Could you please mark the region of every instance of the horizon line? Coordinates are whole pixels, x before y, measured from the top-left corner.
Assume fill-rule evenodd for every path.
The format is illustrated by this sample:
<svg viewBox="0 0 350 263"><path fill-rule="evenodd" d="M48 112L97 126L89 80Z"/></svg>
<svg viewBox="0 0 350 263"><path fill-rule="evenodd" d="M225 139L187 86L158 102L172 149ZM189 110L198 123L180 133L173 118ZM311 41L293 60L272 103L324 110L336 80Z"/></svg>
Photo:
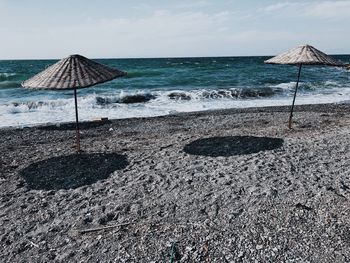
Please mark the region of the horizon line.
<svg viewBox="0 0 350 263"><path fill-rule="evenodd" d="M118 59L122 60L131 59L173 59L194 58L220 58L241 57L273 57L277 55L222 55L220 56L174 56L154 57L105 57L93 58L89 57L89 59L94 59L98 60L107 59ZM16 60L20 61L39 60L60 60L60 59L68 57L70 55L59 58L13 58L1 59L0 57L0 61L11 61ZM350 53L346 54L329 54L327 55L334 56L350 56Z"/></svg>

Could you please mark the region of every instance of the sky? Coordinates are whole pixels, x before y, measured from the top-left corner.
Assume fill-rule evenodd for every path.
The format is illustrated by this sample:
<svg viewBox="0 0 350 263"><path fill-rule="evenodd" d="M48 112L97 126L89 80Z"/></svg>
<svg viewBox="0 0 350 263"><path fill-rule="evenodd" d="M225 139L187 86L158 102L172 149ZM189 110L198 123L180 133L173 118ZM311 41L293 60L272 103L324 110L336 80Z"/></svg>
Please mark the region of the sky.
<svg viewBox="0 0 350 263"><path fill-rule="evenodd" d="M230 56L274 55L288 50L300 44L309 44L329 54L350 54L350 0L293 0L288 1L266 0L126 0L0 0L0 59L30 59L61 58L73 54L80 54L90 58L112 58Z"/></svg>

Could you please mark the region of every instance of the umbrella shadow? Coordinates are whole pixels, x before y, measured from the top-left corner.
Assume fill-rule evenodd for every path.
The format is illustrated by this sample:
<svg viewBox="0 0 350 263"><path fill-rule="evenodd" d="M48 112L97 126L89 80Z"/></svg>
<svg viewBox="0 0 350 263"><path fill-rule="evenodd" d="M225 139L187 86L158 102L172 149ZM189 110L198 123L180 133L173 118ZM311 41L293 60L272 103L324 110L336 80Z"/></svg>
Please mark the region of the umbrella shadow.
<svg viewBox="0 0 350 263"><path fill-rule="evenodd" d="M184 146L184 150L186 153L194 155L199 155L215 157L224 156L244 155L249 154L276 149L282 147L284 140L279 138L262 137L246 136L229 136L225 137L215 137L200 139L194 141Z"/></svg>
<svg viewBox="0 0 350 263"><path fill-rule="evenodd" d="M76 154L72 155L55 157L40 161L32 164L20 171L20 175L23 177L30 189L41 190L48 190L71 189L77 188L86 185L90 185L100 180L108 178L114 171L123 169L128 165L127 156L113 153L93 153L91 154Z"/></svg>

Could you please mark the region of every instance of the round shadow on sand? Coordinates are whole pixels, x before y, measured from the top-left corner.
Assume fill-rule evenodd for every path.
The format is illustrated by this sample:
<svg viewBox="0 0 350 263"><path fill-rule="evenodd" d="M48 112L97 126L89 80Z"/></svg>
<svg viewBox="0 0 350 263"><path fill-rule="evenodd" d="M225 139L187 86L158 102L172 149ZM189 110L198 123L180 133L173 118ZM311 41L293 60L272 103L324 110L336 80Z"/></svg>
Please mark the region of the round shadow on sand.
<svg viewBox="0 0 350 263"><path fill-rule="evenodd" d="M184 151L189 154L196 155L210 156L212 157L227 156L242 155L256 153L261 151L265 151L280 148L283 144L283 139L277 138L262 137L246 136L230 136L226 137L216 137L200 139L192 142L188 144L184 147Z"/></svg>
<svg viewBox="0 0 350 263"><path fill-rule="evenodd" d="M108 178L114 171L125 168L128 164L126 156L113 153L93 153L91 154L77 154L66 156L55 157L34 163L23 169L20 173L30 189L52 190L67 189L72 189L92 184L100 180Z"/></svg>

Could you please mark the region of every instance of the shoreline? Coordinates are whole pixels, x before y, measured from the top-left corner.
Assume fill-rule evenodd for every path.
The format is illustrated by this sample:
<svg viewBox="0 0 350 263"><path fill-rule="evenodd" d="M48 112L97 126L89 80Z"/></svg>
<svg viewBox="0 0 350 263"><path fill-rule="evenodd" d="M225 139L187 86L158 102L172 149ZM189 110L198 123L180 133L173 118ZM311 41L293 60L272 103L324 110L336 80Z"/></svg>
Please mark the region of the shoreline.
<svg viewBox="0 0 350 263"><path fill-rule="evenodd" d="M287 105L282 105L280 106L267 106L257 107L235 108L213 109L199 111L183 112L179 112L174 114L170 114L155 116L122 118L116 119L111 119L103 120L104 118L93 120L83 121L79 121L79 125L86 126L92 125L92 126L100 124L102 125L106 123L112 123L120 121L142 120L149 119L154 119L168 117L191 117L189 116L208 114L208 115L215 114L243 113L264 112L286 112L290 111L291 106ZM341 108L345 108L350 107L350 104L345 101L343 102L336 102L316 104L305 104L295 105L294 112L303 111L320 111L324 110L329 111L333 111ZM3 130L19 130L36 128L53 127L60 127L64 128L65 126L69 127L76 124L73 122L65 122L53 123L49 122L47 123L35 124L27 126L23 125L15 126L10 126L0 127L0 131Z"/></svg>
<svg viewBox="0 0 350 263"><path fill-rule="evenodd" d="M83 152L77 156L74 147L74 124L61 127L49 126L20 129L0 129L2 155L0 157L0 225L0 253L5 261L66 262L167 262L172 244L176 246L176 260L180 262L241 262L333 262L347 262L350 258L350 208L350 161L350 105L323 104L296 106L292 131L287 128L290 107L278 107L223 110L148 118L115 120L102 124L86 123L82 125L81 145Z"/></svg>

